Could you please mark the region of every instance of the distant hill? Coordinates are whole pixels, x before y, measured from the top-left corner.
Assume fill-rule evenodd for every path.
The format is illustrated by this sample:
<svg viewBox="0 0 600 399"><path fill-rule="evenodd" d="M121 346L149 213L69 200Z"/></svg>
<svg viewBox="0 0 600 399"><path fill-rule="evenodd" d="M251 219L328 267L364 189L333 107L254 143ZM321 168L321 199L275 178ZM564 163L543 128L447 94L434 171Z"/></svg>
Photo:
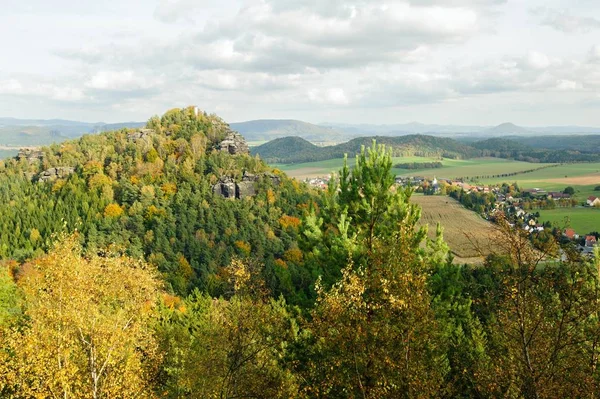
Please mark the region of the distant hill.
<svg viewBox="0 0 600 399"><path fill-rule="evenodd" d="M596 127L570 126L521 127L511 123L505 123L498 126L454 125L425 124L417 122L402 124L383 124L381 125L371 124L323 123L319 125L339 130L349 136L371 136L375 135L390 136L397 136L415 134L424 134L437 136L454 137L477 139L499 136L514 135L525 135L532 136L538 133L543 133L546 135L589 134L600 133L600 128Z"/></svg>
<svg viewBox="0 0 600 399"><path fill-rule="evenodd" d="M295 136L315 142L338 141L343 141L344 137L343 133L331 127L320 126L309 123L296 120L255 120L251 121L229 124L232 129L239 132L249 141L256 141L271 140L291 136Z"/></svg>
<svg viewBox="0 0 600 399"><path fill-rule="evenodd" d="M136 128L144 126L146 122L130 122L107 124L102 122L94 123L56 119L45 120L39 119L0 118L0 146L8 146L12 147L27 146L40 146L62 141L73 138L77 138L85 134L92 133L97 133L125 128Z"/></svg>
<svg viewBox="0 0 600 399"><path fill-rule="evenodd" d="M492 136L516 135L532 134L533 133L529 130L511 123L504 123L494 127L487 130L485 132Z"/></svg>
<svg viewBox="0 0 600 399"><path fill-rule="evenodd" d="M425 124L417 122L402 124L385 124L381 125L369 124L362 124L324 123L320 125L340 130L347 134L355 136L374 135L397 136L415 134L457 135L478 133L487 129L487 127L475 126Z"/></svg>
<svg viewBox="0 0 600 399"><path fill-rule="evenodd" d="M356 138L344 143L332 146L318 147L298 137L288 137L275 140L252 149L253 154L257 154L264 160L271 163L285 163L289 164L340 158L347 154L351 157L360 152L362 146L369 147L374 139L379 144L384 144L391 149L394 156L434 156L459 159L471 158L479 154L478 150L452 139L423 135L406 135L408 136L393 137L377 136Z"/></svg>

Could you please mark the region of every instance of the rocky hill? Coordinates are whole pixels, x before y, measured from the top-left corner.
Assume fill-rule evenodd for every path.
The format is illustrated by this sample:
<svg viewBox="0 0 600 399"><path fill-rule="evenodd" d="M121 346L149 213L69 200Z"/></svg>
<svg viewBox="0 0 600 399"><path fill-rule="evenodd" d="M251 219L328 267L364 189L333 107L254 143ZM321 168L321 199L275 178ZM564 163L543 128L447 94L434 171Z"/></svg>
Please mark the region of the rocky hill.
<svg viewBox="0 0 600 399"><path fill-rule="evenodd" d="M87 251L103 253L109 250L144 258L156 266L164 277L169 291L183 295L198 287L218 297L227 281L223 276L224 270L233 257L254 257L264 263L261 270L275 295L284 294L295 304L311 295L306 284L296 289L292 281L303 281L302 274L307 272L285 258L286 251L296 248L297 229L302 210L315 199L306 187L274 173L272 169L260 160L250 156L245 139L218 116L200 112L194 107L167 111L162 117L152 117L143 129L124 129L92 135L35 150L24 150L16 157L0 162L0 213L3 218L0 228L0 259L24 260L42 252L53 235L59 232L78 231Z"/></svg>

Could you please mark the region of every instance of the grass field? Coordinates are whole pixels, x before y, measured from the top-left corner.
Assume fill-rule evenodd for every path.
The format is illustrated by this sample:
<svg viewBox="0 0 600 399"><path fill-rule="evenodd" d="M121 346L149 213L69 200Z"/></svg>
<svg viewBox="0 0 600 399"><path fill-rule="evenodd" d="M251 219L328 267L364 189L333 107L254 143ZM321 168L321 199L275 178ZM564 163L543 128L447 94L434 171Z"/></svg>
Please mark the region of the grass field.
<svg viewBox="0 0 600 399"><path fill-rule="evenodd" d="M494 158L478 158L469 160L460 160L444 159L441 161L444 167L432 169L404 169L394 168L392 172L400 176L408 176L412 175L432 178L435 176L439 178L471 177L478 176L517 172L539 167L541 164L534 164L523 162ZM302 178L328 175L339 170L343 164L343 159L332 159L330 160L287 165L281 164L277 164L273 165L293 177ZM441 160L437 158L421 157L393 157L394 164L402 163L423 162L437 162ZM349 158L348 162L350 167L354 166L355 162L354 158Z"/></svg>
<svg viewBox="0 0 600 399"><path fill-rule="evenodd" d="M577 233L581 235L596 231L600 231L600 209L579 207L575 208L561 208L550 210L543 210L539 211L540 215L539 221L544 222L549 221L555 226L561 228L570 227L574 229Z"/></svg>
<svg viewBox="0 0 600 399"><path fill-rule="evenodd" d="M431 239L435 237L437 222L441 224L444 229L444 238L450 247L457 263L478 263L482 261L484 256L490 253L493 245L494 225L473 212L465 208L459 203L451 198L443 196L435 196L413 195L412 201L420 205L422 209L421 224L429 225L428 233Z"/></svg>

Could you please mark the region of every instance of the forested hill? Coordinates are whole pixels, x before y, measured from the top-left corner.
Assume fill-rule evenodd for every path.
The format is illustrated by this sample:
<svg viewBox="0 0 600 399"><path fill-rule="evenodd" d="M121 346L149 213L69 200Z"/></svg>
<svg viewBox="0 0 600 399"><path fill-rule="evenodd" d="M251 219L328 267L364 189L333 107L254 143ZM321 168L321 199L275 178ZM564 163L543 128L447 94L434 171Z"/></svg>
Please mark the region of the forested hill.
<svg viewBox="0 0 600 399"><path fill-rule="evenodd" d="M252 153L258 155L264 160L271 163L297 163L324 160L343 157L345 153L350 156L359 153L362 146L369 147L374 139L380 144L384 144L391 149L394 156L435 156L458 159L465 159L480 155L480 151L470 146L448 138L443 138L425 135L406 135L408 136L392 137L378 136L357 138L344 143L333 146L320 147L298 137L288 137L274 140L252 149Z"/></svg>
<svg viewBox="0 0 600 399"><path fill-rule="evenodd" d="M261 161L248 155L243 139L238 148L234 140L240 140L220 117L197 112L191 108L175 109L149 120L145 130L126 129L82 137L0 162L0 258L20 261L41 254L55 232L78 230L86 251L101 252L110 247L135 257L141 256L159 268L172 292L184 294L197 287L218 296L224 283L223 268L235 256L252 256L264 263L265 279L276 294L284 294L293 302L301 302L308 294L308 284L298 283L294 287L292 281L302 281L309 271L299 269L295 258L297 229L302 211L314 198L307 189L283 176L277 176Z"/></svg>
<svg viewBox="0 0 600 399"><path fill-rule="evenodd" d="M469 143L447 138L417 134L397 137L378 136L357 138L338 145L319 147L299 137L287 137L274 140L252 149L252 153L258 155L267 162L288 164L319 161L340 158L347 154L351 157L360 152L361 146L370 146L372 139L391 148L393 156L410 156L441 157L455 159L464 159L489 156L531 162L600 162L600 147L596 144L600 143L600 136L550 136L539 138L520 137L502 138L493 138Z"/></svg>

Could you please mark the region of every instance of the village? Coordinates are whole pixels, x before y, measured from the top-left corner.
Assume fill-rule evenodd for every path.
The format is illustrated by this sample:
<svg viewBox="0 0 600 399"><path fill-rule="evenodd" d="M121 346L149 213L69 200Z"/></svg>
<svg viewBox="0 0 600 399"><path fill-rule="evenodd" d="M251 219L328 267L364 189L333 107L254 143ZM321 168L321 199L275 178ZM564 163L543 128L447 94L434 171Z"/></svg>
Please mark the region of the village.
<svg viewBox="0 0 600 399"><path fill-rule="evenodd" d="M516 184L486 185L470 184L456 179L436 178L430 179L419 176L397 176L396 185L403 187L409 186L414 188L415 193L427 195L447 195L455 199L467 208L479 214L485 219L493 222L500 212L507 217L512 227L517 226L533 235L544 233L560 234L562 240L572 242L584 256L593 256L594 248L598 242L597 232L578 232L571 228L564 228L558 232L556 227L547 222L543 224L539 222L539 213L535 209L553 209L557 207L600 207L600 197L591 196L583 203L574 198L568 187L562 192L548 192L539 188L520 189ZM326 189L331 176L306 178L306 183L315 188Z"/></svg>

